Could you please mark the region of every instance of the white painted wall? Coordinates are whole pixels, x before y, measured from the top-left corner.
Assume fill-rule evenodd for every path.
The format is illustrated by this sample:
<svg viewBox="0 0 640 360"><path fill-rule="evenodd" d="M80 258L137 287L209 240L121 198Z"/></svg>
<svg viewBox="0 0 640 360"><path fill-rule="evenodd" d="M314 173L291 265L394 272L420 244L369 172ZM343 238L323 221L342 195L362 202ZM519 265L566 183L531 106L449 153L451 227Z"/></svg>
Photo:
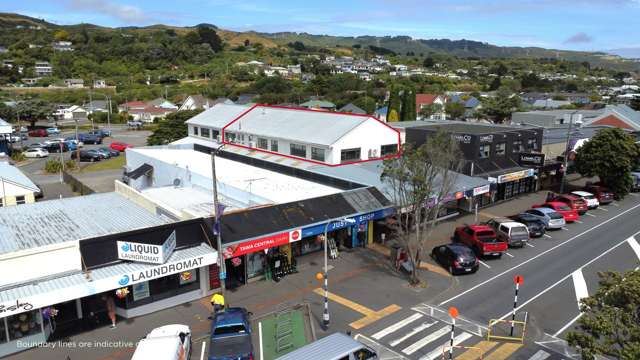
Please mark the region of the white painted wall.
<svg viewBox="0 0 640 360"><path fill-rule="evenodd" d="M26 196L29 194L33 194L33 190L25 188L21 186L16 185L8 181L0 182L0 198L9 197L22 196Z"/></svg>
<svg viewBox="0 0 640 360"><path fill-rule="evenodd" d="M382 145L394 144L398 144L398 133L384 124L381 123L370 117L367 121L355 128L337 141L332 148L332 163L339 164L341 157L341 151L344 149L361 148L361 160L365 160L369 159L369 150L375 150L377 155L371 157L380 157L380 150Z"/></svg>
<svg viewBox="0 0 640 360"><path fill-rule="evenodd" d="M10 284L28 281L65 272L82 270L81 259L78 241L71 241L60 244L40 247L33 249L0 255L0 273L5 274L13 274L0 277L0 286L4 286Z"/></svg>

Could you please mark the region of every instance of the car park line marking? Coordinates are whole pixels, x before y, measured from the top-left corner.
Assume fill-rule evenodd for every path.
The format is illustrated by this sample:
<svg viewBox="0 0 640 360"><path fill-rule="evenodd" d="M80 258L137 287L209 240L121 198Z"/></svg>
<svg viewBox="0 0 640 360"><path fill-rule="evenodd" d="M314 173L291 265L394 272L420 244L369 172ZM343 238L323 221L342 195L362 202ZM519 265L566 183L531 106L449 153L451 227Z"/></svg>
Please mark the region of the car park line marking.
<svg viewBox="0 0 640 360"><path fill-rule="evenodd" d="M569 231L569 229L565 227L563 227L560 229L567 231Z"/></svg>
<svg viewBox="0 0 640 360"><path fill-rule="evenodd" d="M410 332L400 338L397 339L390 342L389 345L394 346L395 346L414 335L436 324L438 322L433 322L429 323L425 322L419 326L415 328Z"/></svg>
<svg viewBox="0 0 640 360"><path fill-rule="evenodd" d="M480 260L478 260L480 264L481 264L489 269L491 269L491 267L484 262Z"/></svg>
<svg viewBox="0 0 640 360"><path fill-rule="evenodd" d="M598 209L606 212L608 212L608 210L601 207L596 208Z"/></svg>
<svg viewBox="0 0 640 360"><path fill-rule="evenodd" d="M583 224L583 222L579 220L575 220L576 223Z"/></svg>
<svg viewBox="0 0 640 360"><path fill-rule="evenodd" d="M585 215L592 217L597 217L597 216L590 213L586 213Z"/></svg>
<svg viewBox="0 0 640 360"><path fill-rule="evenodd" d="M553 335L554 337L558 337L561 334L568 328L576 322L584 313L580 312L582 313L579 314L566 324Z"/></svg>
<svg viewBox="0 0 640 360"><path fill-rule="evenodd" d="M533 248L535 248L535 246L530 244L530 242L529 244L527 241L526 246Z"/></svg>
<svg viewBox="0 0 640 360"><path fill-rule="evenodd" d="M426 355L420 358L420 360L434 360L442 356L442 350L445 346L449 346L451 342L447 341L447 342L436 348ZM472 337L472 335L466 332L463 332L456 336L453 341L453 346L456 346ZM520 345L522 344L517 344Z"/></svg>
<svg viewBox="0 0 640 360"><path fill-rule="evenodd" d="M634 238L636 237L632 237L628 239L629 244L634 251L638 258L640 259L640 245L636 239Z"/></svg>
<svg viewBox="0 0 640 360"><path fill-rule="evenodd" d="M200 359L203 360L204 360L205 356L206 341L203 341L202 343L201 354ZM261 353L261 360L262 358L262 351Z"/></svg>
<svg viewBox="0 0 640 360"><path fill-rule="evenodd" d="M531 357L527 360L543 360L547 359L550 355L550 354L543 350L539 350Z"/></svg>
<svg viewBox="0 0 640 360"><path fill-rule="evenodd" d="M420 313L414 313L414 314L376 333L372 335L372 339L378 340L388 335L413 322L424 316Z"/></svg>
<svg viewBox="0 0 640 360"><path fill-rule="evenodd" d="M451 328L449 325L445 325L445 326L423 338L414 343L402 350L404 354L410 355L412 354L421 348L450 332ZM439 352L441 355L441 349L439 348Z"/></svg>
<svg viewBox="0 0 640 360"><path fill-rule="evenodd" d="M513 258L515 257L511 254L507 252L505 252L506 255L512 258Z"/></svg>
<svg viewBox="0 0 640 360"><path fill-rule="evenodd" d="M638 204L606 220L601 223L597 224L551 248L540 253L498 274L450 298L439 303L438 306L442 306L488 283L515 270L540 257L545 255L550 252L553 251L562 246L573 241L578 238L614 220L623 215L640 207L640 204Z"/></svg>
<svg viewBox="0 0 640 360"><path fill-rule="evenodd" d="M549 238L553 238L551 236L547 234L543 234L544 237Z"/></svg>
<svg viewBox="0 0 640 360"><path fill-rule="evenodd" d="M585 298L589 296L588 291L587 285L585 280L581 269L577 269L572 275L572 278L575 290L578 307L580 304L581 299Z"/></svg>
<svg viewBox="0 0 640 360"><path fill-rule="evenodd" d="M547 292L573 275L574 272L570 273L529 299L525 301L514 310L515 311L519 310ZM625 239L602 253L588 262L575 270L581 270L599 259L620 246L621 245L628 242L628 239ZM499 318L501 320L506 318L514 312L512 311ZM637 232L634 236L638 234Z"/></svg>
<svg viewBox="0 0 640 360"><path fill-rule="evenodd" d="M620 205L614 202L610 204L614 206L616 207L619 207Z"/></svg>
<svg viewBox="0 0 640 360"><path fill-rule="evenodd" d="M259 336L259 351L260 359L262 360L264 359L263 352L263 348L262 329L262 322L259 322L258 324ZM203 355L204 353L204 345L203 347Z"/></svg>

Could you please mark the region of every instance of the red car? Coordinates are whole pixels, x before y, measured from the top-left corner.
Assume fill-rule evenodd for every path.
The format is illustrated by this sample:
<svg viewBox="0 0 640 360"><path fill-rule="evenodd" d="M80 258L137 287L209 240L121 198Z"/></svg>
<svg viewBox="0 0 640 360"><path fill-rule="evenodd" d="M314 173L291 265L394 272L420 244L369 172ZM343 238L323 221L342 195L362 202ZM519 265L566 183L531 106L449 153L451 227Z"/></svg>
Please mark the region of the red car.
<svg viewBox="0 0 640 360"><path fill-rule="evenodd" d="M493 255L500 257L508 248L507 242L498 240L495 231L490 227L486 225L468 225L455 228L454 241L463 243L470 247L479 256Z"/></svg>
<svg viewBox="0 0 640 360"><path fill-rule="evenodd" d="M577 196L572 195L568 195L557 195L553 198L552 202L561 202L566 204L572 208L572 209L577 211L579 215L583 215L587 212L588 208L586 201L581 198Z"/></svg>
<svg viewBox="0 0 640 360"><path fill-rule="evenodd" d="M133 145L121 142L113 142L110 144L110 148L121 152L125 151L125 149L129 148L133 148Z"/></svg>
<svg viewBox="0 0 640 360"><path fill-rule="evenodd" d="M28 132L28 136L33 137L48 137L48 132L44 129L35 129Z"/></svg>
<svg viewBox="0 0 640 360"><path fill-rule="evenodd" d="M538 204L533 206L533 208L537 208L544 207L552 209L562 215L567 223L573 222L580 219L577 211L571 208L570 206L563 202L555 201L550 201L552 202L547 202L543 204Z"/></svg>
<svg viewBox="0 0 640 360"><path fill-rule="evenodd" d="M606 205L614 201L614 194L610 190L605 187L600 185L591 184L586 186L585 186L584 190L591 193L595 195L598 200L600 205Z"/></svg>

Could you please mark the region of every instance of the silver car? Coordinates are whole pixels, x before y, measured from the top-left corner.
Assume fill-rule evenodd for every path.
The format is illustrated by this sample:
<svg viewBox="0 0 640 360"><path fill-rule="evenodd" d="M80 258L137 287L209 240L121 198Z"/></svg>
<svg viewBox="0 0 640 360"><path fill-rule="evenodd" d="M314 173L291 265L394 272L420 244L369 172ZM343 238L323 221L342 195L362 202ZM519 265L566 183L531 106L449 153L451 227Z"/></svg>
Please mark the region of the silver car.
<svg viewBox="0 0 640 360"><path fill-rule="evenodd" d="M534 209L530 209L524 212L529 214L541 220L545 225L545 229L558 229L563 228L566 224L564 217L559 213L549 208L536 208Z"/></svg>

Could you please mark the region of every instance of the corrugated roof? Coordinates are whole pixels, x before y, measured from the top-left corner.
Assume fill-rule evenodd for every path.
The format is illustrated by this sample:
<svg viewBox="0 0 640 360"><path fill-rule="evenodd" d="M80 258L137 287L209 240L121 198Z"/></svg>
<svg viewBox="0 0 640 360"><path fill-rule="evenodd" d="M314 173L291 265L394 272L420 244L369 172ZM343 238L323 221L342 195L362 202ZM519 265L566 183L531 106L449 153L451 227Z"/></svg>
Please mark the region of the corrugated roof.
<svg viewBox="0 0 640 360"><path fill-rule="evenodd" d="M34 191L34 192L38 192L39 190L35 183L23 173L15 166L11 165L7 162L0 162L0 177L6 181L19 185Z"/></svg>
<svg viewBox="0 0 640 360"><path fill-rule="evenodd" d="M221 128L223 127L235 119L245 111L249 109L249 107L241 105L232 105L221 103L223 104L218 104L193 117L186 122L188 124L207 126L217 128Z"/></svg>
<svg viewBox="0 0 640 360"><path fill-rule="evenodd" d="M84 239L168 223L170 220L151 213L120 195L116 193L103 193L92 195L52 200L17 206L0 208L0 254L23 250L70 241Z"/></svg>
<svg viewBox="0 0 640 360"><path fill-rule="evenodd" d="M275 360L295 360L304 359L327 358L341 358L346 355L362 347L360 343L345 334L339 333L335 333L320 339L303 347L293 351L278 358Z"/></svg>

